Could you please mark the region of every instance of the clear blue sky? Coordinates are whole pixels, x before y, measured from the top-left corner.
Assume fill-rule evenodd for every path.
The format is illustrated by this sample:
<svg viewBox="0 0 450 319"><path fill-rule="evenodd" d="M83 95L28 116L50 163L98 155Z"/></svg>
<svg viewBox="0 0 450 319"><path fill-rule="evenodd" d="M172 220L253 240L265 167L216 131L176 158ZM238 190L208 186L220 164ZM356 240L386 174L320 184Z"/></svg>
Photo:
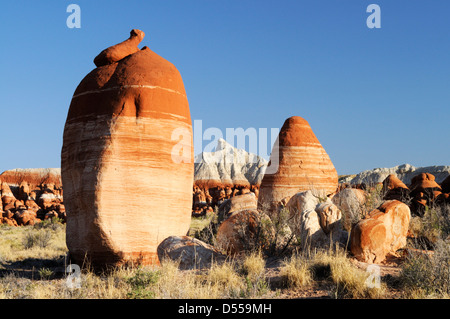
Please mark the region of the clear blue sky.
<svg viewBox="0 0 450 319"><path fill-rule="evenodd" d="M102 1L2 1L0 17L1 34L0 171L16 168L59 167L64 124L73 92L84 76L94 68L93 59L102 50L127 38L132 27L144 30L146 36L140 46L147 45L154 51L176 65L184 80L193 120L203 120L203 129L210 127L224 128L280 128L286 118L296 115L306 119L331 158L339 174L348 174L378 167L390 167L405 163L417 166L450 165L450 1L438 0L352 0L267 1L263 0L190 0ZM381 29L370 29L366 26L367 6L376 2L381 8ZM77 3L81 9L81 29L69 29L66 25L67 5Z"/></svg>

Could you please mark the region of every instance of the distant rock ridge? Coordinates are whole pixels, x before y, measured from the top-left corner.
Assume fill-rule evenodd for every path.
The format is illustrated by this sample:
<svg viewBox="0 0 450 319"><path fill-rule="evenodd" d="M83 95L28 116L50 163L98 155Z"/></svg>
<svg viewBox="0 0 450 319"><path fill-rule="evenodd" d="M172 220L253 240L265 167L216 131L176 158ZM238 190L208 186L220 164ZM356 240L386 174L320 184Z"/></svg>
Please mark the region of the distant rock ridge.
<svg viewBox="0 0 450 319"><path fill-rule="evenodd" d="M411 184L412 178L421 173L429 173L435 176L435 182L440 183L446 179L450 174L450 166L438 166L416 167L409 164L404 164L390 168L376 168L371 170L367 170L359 173L355 176L347 177L339 182L355 185L358 184L366 184L371 185L381 183L391 174L395 174L401 181L407 185Z"/></svg>
<svg viewBox="0 0 450 319"><path fill-rule="evenodd" d="M62 187L61 176L61 168L17 168L15 169L7 170L0 174L0 181L5 182L10 186L19 186L22 181L26 181L28 183L33 185L48 184L53 184L57 187Z"/></svg>
<svg viewBox="0 0 450 319"><path fill-rule="evenodd" d="M242 149L238 149L227 143L224 139L220 138L214 152L204 152L199 154L195 157L194 172L194 185L211 187L220 186L231 186L240 185L245 186L256 185L260 185L262 179L268 164L267 160L255 154L250 153Z"/></svg>

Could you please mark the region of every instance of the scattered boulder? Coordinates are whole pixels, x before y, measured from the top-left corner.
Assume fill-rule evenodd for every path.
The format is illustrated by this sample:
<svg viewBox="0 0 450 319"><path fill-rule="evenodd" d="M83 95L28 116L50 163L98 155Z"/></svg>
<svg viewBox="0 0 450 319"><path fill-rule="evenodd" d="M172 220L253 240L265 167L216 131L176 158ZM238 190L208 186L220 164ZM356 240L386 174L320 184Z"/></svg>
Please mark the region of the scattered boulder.
<svg viewBox="0 0 450 319"><path fill-rule="evenodd" d="M48 210L54 206L59 204L62 202L61 198L49 190L47 190L42 194L41 194L38 200L38 206L44 209L44 210Z"/></svg>
<svg viewBox="0 0 450 319"><path fill-rule="evenodd" d="M289 211L289 226L291 230L300 241L303 249L307 249L327 247L336 243L344 245L348 236L342 225L342 214L339 208L329 199L324 202L310 190L298 193L291 197L285 206Z"/></svg>
<svg viewBox="0 0 450 319"><path fill-rule="evenodd" d="M17 227L18 225L15 219L13 218L1 217L0 220L0 224L3 224L14 227Z"/></svg>
<svg viewBox="0 0 450 319"><path fill-rule="evenodd" d="M314 189L320 196L325 197L336 192L338 185L338 175L329 157L315 135L308 122L304 119L298 116L294 116L287 119L283 125L273 147L268 168L267 168L261 183L259 191L258 204L258 209L262 211L267 210L269 215L277 212L280 208L280 204L282 200L288 201L290 197L299 192ZM278 166L276 172L268 169L273 166Z"/></svg>
<svg viewBox="0 0 450 319"><path fill-rule="evenodd" d="M137 43L145 36L142 31L132 29L130 39L103 51L95 60L97 67L82 80L73 94L64 130L61 158L61 175L64 188L64 202L67 212L67 245L71 259L76 263L82 264L86 256L93 268L128 263L152 264L158 262L156 250L161 241L170 236L181 236L186 234L190 226L192 207L192 192L194 175L192 133L192 126L188 102L183 82L179 72L174 65L146 47L138 50Z"/></svg>
<svg viewBox="0 0 450 319"><path fill-rule="evenodd" d="M12 192L10 187L9 186L6 182L2 182L1 185L1 201L3 206L3 210L8 210L6 209L14 208L14 204L16 200L16 199Z"/></svg>
<svg viewBox="0 0 450 319"><path fill-rule="evenodd" d="M219 220L222 220L226 219L233 214L245 210L257 210L257 199L255 193L246 193L248 194L238 195L226 200L220 205L218 210Z"/></svg>
<svg viewBox="0 0 450 319"><path fill-rule="evenodd" d="M403 202L408 200L410 195L410 191L408 187L394 174L390 174L382 183L383 187L382 190L383 198L386 200L398 200Z"/></svg>
<svg viewBox="0 0 450 319"><path fill-rule="evenodd" d="M390 200L384 202L380 207L372 211L364 218L359 221L351 231L350 248L353 255L360 261L371 263L379 263L385 260L387 254L395 254L398 249L405 247L406 241L411 215L409 207L405 204L397 200Z"/></svg>
<svg viewBox="0 0 450 319"><path fill-rule="evenodd" d="M340 209L343 215L343 225L346 230L350 231L353 225L357 223L360 219L360 218L366 214L366 210L367 194L364 190L353 188L344 188L332 197L331 201Z"/></svg>
<svg viewBox="0 0 450 319"><path fill-rule="evenodd" d="M319 223L323 232L328 235L328 234L340 231L342 230L341 220L342 218L342 214L339 208L330 201L329 201L318 204L315 209L317 213L319 218Z"/></svg>
<svg viewBox="0 0 450 319"><path fill-rule="evenodd" d="M32 211L26 210L19 210L14 213L14 218L16 221L18 226L22 226L33 225L41 221L42 220L38 219L36 213Z"/></svg>
<svg viewBox="0 0 450 319"><path fill-rule="evenodd" d="M225 251L231 255L238 254L254 247L257 241L261 217L257 210L244 210L235 213L221 223L217 231L216 240L217 238L217 247Z"/></svg>
<svg viewBox="0 0 450 319"><path fill-rule="evenodd" d="M411 207L413 215L423 216L425 211L426 207L430 207L437 197L442 193L440 185L435 181L435 177L429 173L421 173L413 178L410 187L410 195L412 200Z"/></svg>
<svg viewBox="0 0 450 319"><path fill-rule="evenodd" d="M314 195L314 194L311 190L307 190L309 191L300 192L289 198L285 206L289 213L289 226L294 234L299 238L301 237L301 229L306 227L302 226L305 215L309 212L315 212L315 209L320 202L319 197ZM316 225L319 226L314 228L319 229L320 225L318 219Z"/></svg>
<svg viewBox="0 0 450 319"><path fill-rule="evenodd" d="M27 200L25 202L25 206L26 206L28 210L32 210L36 212L42 208L29 196Z"/></svg>
<svg viewBox="0 0 450 319"><path fill-rule="evenodd" d="M18 197L16 197L20 200L26 201L28 199L30 192L31 192L30 187L27 181L22 181L19 186Z"/></svg>
<svg viewBox="0 0 450 319"><path fill-rule="evenodd" d="M227 258L218 249L195 238L187 236L170 236L160 243L157 249L159 260L162 261L166 258L172 260L179 261L179 269L198 269L209 268L212 264L224 261Z"/></svg>

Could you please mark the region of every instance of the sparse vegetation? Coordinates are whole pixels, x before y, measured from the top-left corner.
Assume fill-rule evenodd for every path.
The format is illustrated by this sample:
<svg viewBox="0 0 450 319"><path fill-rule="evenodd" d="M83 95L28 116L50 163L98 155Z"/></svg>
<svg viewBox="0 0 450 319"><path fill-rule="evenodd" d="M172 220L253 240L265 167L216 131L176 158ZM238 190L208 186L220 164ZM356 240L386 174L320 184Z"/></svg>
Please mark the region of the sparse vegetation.
<svg viewBox="0 0 450 319"><path fill-rule="evenodd" d="M288 287L292 287L299 288L304 287L312 283L313 279L312 272L309 264L307 260L298 255L294 255L290 258L286 259L282 262L281 272L280 273L284 284Z"/></svg>
<svg viewBox="0 0 450 319"><path fill-rule="evenodd" d="M435 249L432 254L417 254L413 255L403 264L400 279L406 295L411 298L450 298L450 242L439 239L435 245Z"/></svg>
<svg viewBox="0 0 450 319"><path fill-rule="evenodd" d="M95 273L87 268L82 270L80 288L70 288L67 284L67 275L64 271L66 266L65 225L56 220L25 227L0 226L0 298L23 298L56 299L60 298L93 299L165 299L169 298L188 299L216 298L220 299L235 298L289 298L293 296L301 296L320 287L323 298L391 298L392 282L382 276L379 287L368 286L368 272L355 266L350 260L347 252L343 249L306 251L300 251L292 239L291 249L282 256L278 254L276 266L268 267L268 250L261 247L223 263L213 264L210 269L179 270L177 261L166 260L159 266L118 267L101 274ZM401 273L396 282L396 287L401 287L401 292L395 298L450 298L450 287L450 246L448 237L448 215L446 209L430 211L430 216L424 216L420 230L425 234L431 229L439 229L439 235L434 247L434 254L428 256L424 254L407 258L402 267ZM200 220L193 220L192 234L211 234L215 216L211 214ZM281 215L277 242L281 242L283 225L287 224L286 216ZM269 239L274 240L273 227L271 229ZM279 285L274 278L281 278Z"/></svg>

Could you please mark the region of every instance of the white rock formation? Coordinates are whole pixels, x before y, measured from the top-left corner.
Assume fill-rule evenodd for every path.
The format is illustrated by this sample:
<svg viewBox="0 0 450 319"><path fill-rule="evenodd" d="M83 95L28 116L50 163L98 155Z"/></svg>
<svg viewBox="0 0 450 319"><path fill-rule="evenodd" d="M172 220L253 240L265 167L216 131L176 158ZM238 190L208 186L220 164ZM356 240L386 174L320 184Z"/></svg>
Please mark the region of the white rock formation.
<svg viewBox="0 0 450 319"><path fill-rule="evenodd" d="M255 154L249 153L242 149L238 149L234 147L221 138L218 143L214 152L204 152L195 156L195 162L194 177L195 181L213 181L224 184L260 184L268 164L267 160Z"/></svg>
<svg viewBox="0 0 450 319"><path fill-rule="evenodd" d="M391 174L395 174L401 181L407 185L411 184L411 179L415 176L421 173L429 173L435 176L436 183L441 183L446 177L450 175L450 166L435 166L419 167L415 167L409 164L405 164L397 166L390 168L376 168L372 170L367 170L362 172L358 174L354 177L350 179L342 181L351 184L361 184L363 183L371 185L384 182L383 181L386 177Z"/></svg>
<svg viewBox="0 0 450 319"><path fill-rule="evenodd" d="M295 194L289 201L286 206L290 213L290 221L289 226L294 234L299 238L303 249L325 247L330 247L336 242L344 244L347 237L347 232L341 227L341 219L342 215L339 209L329 199L325 202L321 202L318 196L317 196L310 190ZM323 230L325 225L326 232Z"/></svg>

